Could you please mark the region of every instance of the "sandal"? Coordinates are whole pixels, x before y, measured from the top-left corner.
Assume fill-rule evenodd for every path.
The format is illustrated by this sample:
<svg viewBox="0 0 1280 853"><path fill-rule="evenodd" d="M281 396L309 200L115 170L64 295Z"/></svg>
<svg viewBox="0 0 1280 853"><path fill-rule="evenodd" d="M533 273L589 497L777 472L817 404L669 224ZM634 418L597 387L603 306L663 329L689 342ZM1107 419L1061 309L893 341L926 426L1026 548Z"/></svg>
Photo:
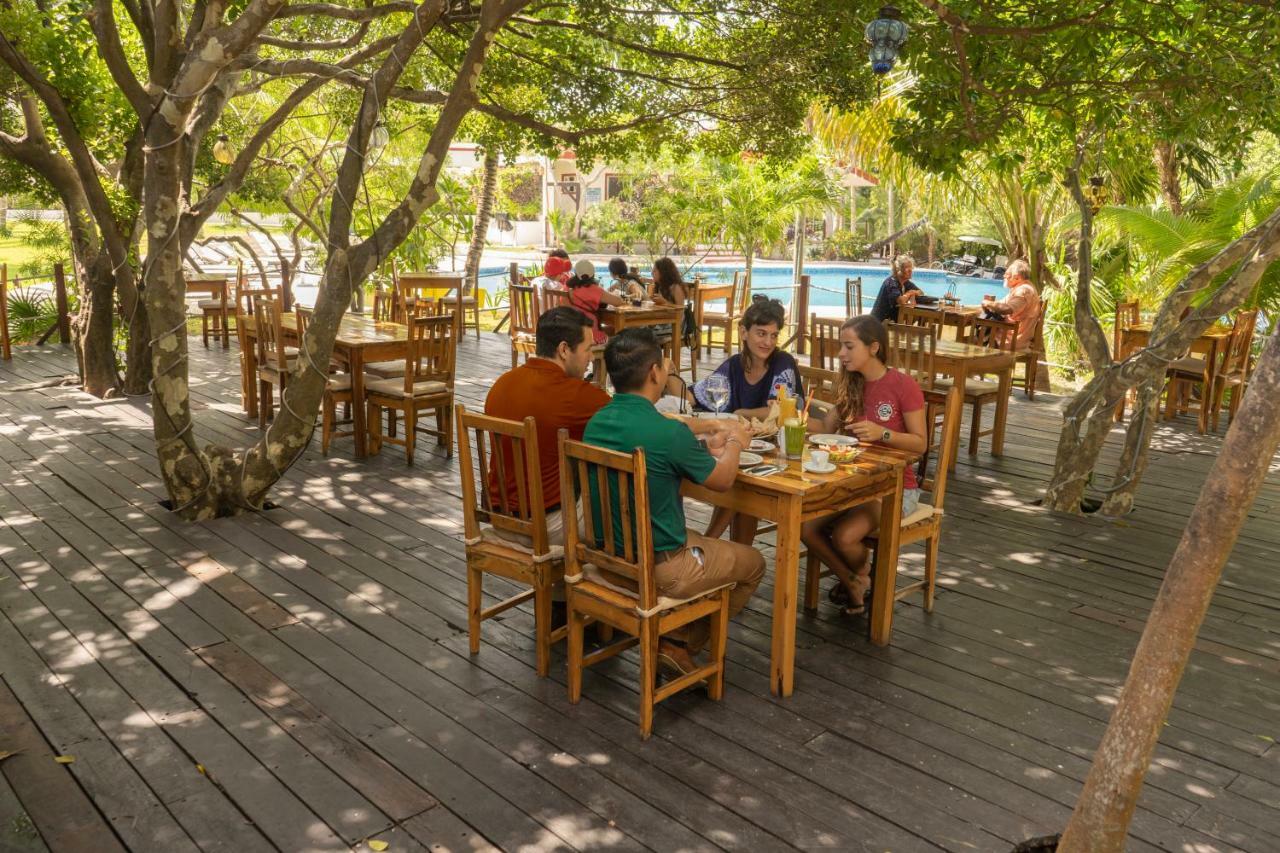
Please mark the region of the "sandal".
<svg viewBox="0 0 1280 853"><path fill-rule="evenodd" d="M841 609L841 616L854 616L861 615L866 612L866 599L870 589L870 578L859 575L854 578L859 590L851 598L845 590L844 605ZM841 583L837 585L843 589L845 585Z"/></svg>
<svg viewBox="0 0 1280 853"><path fill-rule="evenodd" d="M847 589L838 578L836 582L828 592L828 599L832 603L842 607L849 605L851 600Z"/></svg>

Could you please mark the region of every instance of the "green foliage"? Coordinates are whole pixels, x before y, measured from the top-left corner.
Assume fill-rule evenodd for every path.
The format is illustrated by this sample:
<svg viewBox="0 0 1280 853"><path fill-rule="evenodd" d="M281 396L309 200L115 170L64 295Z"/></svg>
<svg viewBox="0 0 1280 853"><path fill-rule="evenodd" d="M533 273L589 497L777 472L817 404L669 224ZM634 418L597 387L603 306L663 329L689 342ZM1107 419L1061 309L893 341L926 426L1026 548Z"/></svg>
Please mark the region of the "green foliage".
<svg viewBox="0 0 1280 853"><path fill-rule="evenodd" d="M16 343L26 343L34 341L57 320L56 306L52 297L47 291L28 287L18 287L9 291L7 301L9 333L12 340Z"/></svg>
<svg viewBox="0 0 1280 853"><path fill-rule="evenodd" d="M868 241L863 237L847 229L839 229L834 231L827 237L822 246L821 257L825 260L859 260L866 256Z"/></svg>
<svg viewBox="0 0 1280 853"><path fill-rule="evenodd" d="M495 197L494 211L508 214L513 221L534 221L540 216L542 207L542 188L543 174L542 167L536 163L518 163L501 168L498 173L498 181Z"/></svg>

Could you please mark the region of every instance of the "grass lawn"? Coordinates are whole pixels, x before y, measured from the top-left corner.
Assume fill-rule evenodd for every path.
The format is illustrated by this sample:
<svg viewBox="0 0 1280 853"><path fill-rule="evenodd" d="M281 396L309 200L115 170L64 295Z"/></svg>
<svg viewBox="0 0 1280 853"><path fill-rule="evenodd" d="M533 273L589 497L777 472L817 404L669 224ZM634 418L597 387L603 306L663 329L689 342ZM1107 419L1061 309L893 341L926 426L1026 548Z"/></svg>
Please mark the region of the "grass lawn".
<svg viewBox="0 0 1280 853"><path fill-rule="evenodd" d="M34 247L29 244L27 237L31 227L30 223L10 218L11 237L0 237L0 263L7 265L10 279L18 275L20 266L41 256L51 254L53 250Z"/></svg>

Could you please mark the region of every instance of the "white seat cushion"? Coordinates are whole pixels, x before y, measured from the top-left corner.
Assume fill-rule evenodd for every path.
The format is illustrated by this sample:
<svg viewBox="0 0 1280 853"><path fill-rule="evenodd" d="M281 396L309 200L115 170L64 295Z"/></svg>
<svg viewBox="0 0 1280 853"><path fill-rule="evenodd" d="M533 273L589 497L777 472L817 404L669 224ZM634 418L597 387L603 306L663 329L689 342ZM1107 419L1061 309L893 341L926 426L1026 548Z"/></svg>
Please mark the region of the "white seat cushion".
<svg viewBox="0 0 1280 853"><path fill-rule="evenodd" d="M380 379L366 384L366 390L370 393L382 394L386 396L401 397L405 396L403 377L397 378ZM448 391L448 387L444 382L429 380L415 383L412 394L414 398L434 395Z"/></svg>
<svg viewBox="0 0 1280 853"><path fill-rule="evenodd" d="M476 300L475 297L469 296L464 296L461 303L465 306L472 306L476 304ZM439 300L444 304L457 304L457 297L453 296L446 296Z"/></svg>
<svg viewBox="0 0 1280 853"><path fill-rule="evenodd" d="M1186 357L1171 362L1168 367L1168 371L1184 374L1189 374L1197 376L1203 376L1205 369L1205 362L1202 358Z"/></svg>
<svg viewBox="0 0 1280 853"><path fill-rule="evenodd" d="M536 334L529 332L518 332L513 335L513 341L521 343L536 343Z"/></svg>
<svg viewBox="0 0 1280 853"><path fill-rule="evenodd" d="M234 304L229 301L226 304L219 300L200 300L197 304L200 309L221 309L225 305L229 313L234 310Z"/></svg>
<svg viewBox="0 0 1280 853"><path fill-rule="evenodd" d="M966 396L983 396L997 394L1000 387L998 382L981 380L970 377L966 379L965 388ZM950 388L955 383L952 377L937 377L934 381L935 387Z"/></svg>
<svg viewBox="0 0 1280 853"><path fill-rule="evenodd" d="M579 586L583 579L635 600L637 613L641 615L651 615L667 611L687 603L699 600L719 591L732 588L737 584L731 581L708 589L686 598L673 598L659 595L656 606L649 612L640 611L638 594L634 591L609 581L595 565L587 563L582 566L582 574L577 576L566 575L565 581L581 594L591 595L591 588Z"/></svg>
<svg viewBox="0 0 1280 853"><path fill-rule="evenodd" d="M919 503L914 511L909 515L902 517L900 524L900 528L906 528L919 522L924 521L936 515L942 515L944 511L936 509L932 505L924 503ZM877 539L877 532L872 532L865 538L873 540Z"/></svg>
<svg viewBox="0 0 1280 853"><path fill-rule="evenodd" d="M491 524L481 524L480 540L487 543L506 547L534 557L534 552L531 546L515 538L513 533L510 538L501 535ZM560 545L549 545L546 554L538 558L537 562L564 560L564 550ZM467 544L474 544L473 540L467 540Z"/></svg>
<svg viewBox="0 0 1280 853"><path fill-rule="evenodd" d="M405 373L406 365L406 361L391 361L376 362L364 365L364 372L378 378L384 379L388 378L403 377Z"/></svg>
<svg viewBox="0 0 1280 853"><path fill-rule="evenodd" d="M329 376L327 384L327 390L334 392L351 390L351 375L343 373Z"/></svg>

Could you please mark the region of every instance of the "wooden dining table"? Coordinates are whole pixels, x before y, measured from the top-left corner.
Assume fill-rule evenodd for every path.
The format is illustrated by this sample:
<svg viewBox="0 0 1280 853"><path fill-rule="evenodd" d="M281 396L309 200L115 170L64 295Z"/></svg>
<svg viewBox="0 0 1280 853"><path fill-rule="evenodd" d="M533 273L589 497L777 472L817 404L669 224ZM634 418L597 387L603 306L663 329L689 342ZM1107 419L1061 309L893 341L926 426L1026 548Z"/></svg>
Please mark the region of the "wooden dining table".
<svg viewBox="0 0 1280 853"><path fill-rule="evenodd" d="M802 470L810 451L806 445L803 460L787 460L776 453L765 455L765 461L786 464L785 472L761 477L741 471L730 490L720 493L685 480L681 495L777 523L773 606L770 684L773 694L787 697L793 692L796 645L796 623L800 599L799 556L802 523L811 519L825 517L883 497L881 530L889 532L880 538L875 566L876 578L870 615L872 643L887 645L891 631L898 557L904 469L917 456L887 448L867 447L854 462L837 466L835 473L817 474Z"/></svg>
<svg viewBox="0 0 1280 853"><path fill-rule="evenodd" d="M407 359L409 346L408 326L398 323L376 321L368 315L347 314L341 319L333 350L333 356L345 366L351 377L353 400L352 412L354 437L354 454L358 459L367 456L367 431L365 407L362 402L364 398L364 364L373 362ZM251 418L257 416L256 382L251 381L257 372L255 317L250 315L244 318L246 341L242 363L249 395L245 408ZM286 344L299 346L296 315L291 312L282 315L283 335Z"/></svg>
<svg viewBox="0 0 1280 853"><path fill-rule="evenodd" d="M628 305L622 306L602 306L599 314L601 328L611 336L629 328L647 326L651 327L669 325L672 329L672 360L678 371L681 363L684 307L680 306L651 306L647 307Z"/></svg>
<svg viewBox="0 0 1280 853"><path fill-rule="evenodd" d="M991 453L995 456L1002 456L1009 400L1012 387L1012 378L1019 353L972 344L939 339L936 343L934 366L936 373L951 376L955 385L964 390L969 377L973 375L997 374L999 383L991 442Z"/></svg>
<svg viewBox="0 0 1280 853"><path fill-rule="evenodd" d="M228 319L234 313L234 304L229 294L230 277L225 275L189 274L184 277L186 294L208 293L211 300L221 301L219 316L221 326L218 332L221 336L224 350L229 348L230 334Z"/></svg>
<svg viewBox="0 0 1280 853"><path fill-rule="evenodd" d="M1204 359L1203 387L1207 396L1214 387L1216 375L1231 339L1232 326L1214 325L1208 329L1192 343L1190 350L1191 354L1202 355ZM1118 361L1136 350L1149 345L1152 328L1152 322L1139 322L1121 330L1120 340L1122 352L1116 356ZM1209 419L1213 411L1209 404L1200 405L1198 428L1201 434L1209 432Z"/></svg>

